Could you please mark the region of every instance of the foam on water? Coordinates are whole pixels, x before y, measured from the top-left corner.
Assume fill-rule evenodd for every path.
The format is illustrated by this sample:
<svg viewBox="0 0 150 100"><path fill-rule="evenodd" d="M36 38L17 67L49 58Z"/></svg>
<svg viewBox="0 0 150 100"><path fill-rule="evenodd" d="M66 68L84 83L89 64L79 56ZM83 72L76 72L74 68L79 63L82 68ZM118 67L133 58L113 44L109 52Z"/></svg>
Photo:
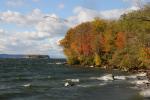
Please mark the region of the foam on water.
<svg viewBox="0 0 150 100"><path fill-rule="evenodd" d="M105 81L110 81L114 80L113 75L111 74L106 74L106 75L99 77L90 77L90 79L93 79Z"/></svg>
<svg viewBox="0 0 150 100"><path fill-rule="evenodd" d="M25 87L30 87L32 85L29 83L27 84L22 85Z"/></svg>
<svg viewBox="0 0 150 100"><path fill-rule="evenodd" d="M125 77L127 78L125 79L137 79L137 76L135 75L130 75Z"/></svg>
<svg viewBox="0 0 150 100"><path fill-rule="evenodd" d="M66 79L66 81L70 81L76 83L80 82L80 79Z"/></svg>
<svg viewBox="0 0 150 100"><path fill-rule="evenodd" d="M126 80L126 76L114 76L114 79L119 80Z"/></svg>
<svg viewBox="0 0 150 100"><path fill-rule="evenodd" d="M123 73L121 72L111 71L116 75L116 79L121 79L118 81L113 80L113 75L104 70L98 68L94 69L81 67L74 67L67 65L67 66L62 64L60 65L43 63L39 63L36 60L36 64L28 64L30 65L22 64L22 65L14 63L11 67L9 63L7 67L0 67L0 72L1 70L0 77L0 100L50 100L48 99L55 100L74 100L78 99L83 100L100 100L98 99L105 100L128 100L138 92L137 90L128 88L129 87L133 86L133 84L131 84L123 80L124 78ZM69 82L69 87L65 87L65 82L67 86ZM17 80L16 77L20 77ZM73 86L70 85L73 84ZM94 77L97 76L99 77ZM11 88L6 88L9 87Z"/></svg>

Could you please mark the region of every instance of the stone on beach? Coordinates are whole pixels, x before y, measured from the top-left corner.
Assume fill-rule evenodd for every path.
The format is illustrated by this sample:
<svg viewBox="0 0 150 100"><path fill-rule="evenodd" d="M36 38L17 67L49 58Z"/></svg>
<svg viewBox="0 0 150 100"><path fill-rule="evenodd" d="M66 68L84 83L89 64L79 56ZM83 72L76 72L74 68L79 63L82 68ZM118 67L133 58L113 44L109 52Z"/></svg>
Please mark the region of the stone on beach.
<svg viewBox="0 0 150 100"><path fill-rule="evenodd" d="M145 79L146 80L137 80L132 83L134 83L138 85L146 84L150 83L149 81Z"/></svg>
<svg viewBox="0 0 150 100"><path fill-rule="evenodd" d="M72 86L76 85L72 82L66 82L64 85L65 87Z"/></svg>
<svg viewBox="0 0 150 100"><path fill-rule="evenodd" d="M69 86L69 83L67 81L64 85L65 87Z"/></svg>
<svg viewBox="0 0 150 100"><path fill-rule="evenodd" d="M146 77L147 75L147 73L144 72L136 74L137 77Z"/></svg>
<svg viewBox="0 0 150 100"><path fill-rule="evenodd" d="M74 86L76 84L74 83L79 83L80 81L80 79L66 79L67 82L64 84L65 87L70 86Z"/></svg>

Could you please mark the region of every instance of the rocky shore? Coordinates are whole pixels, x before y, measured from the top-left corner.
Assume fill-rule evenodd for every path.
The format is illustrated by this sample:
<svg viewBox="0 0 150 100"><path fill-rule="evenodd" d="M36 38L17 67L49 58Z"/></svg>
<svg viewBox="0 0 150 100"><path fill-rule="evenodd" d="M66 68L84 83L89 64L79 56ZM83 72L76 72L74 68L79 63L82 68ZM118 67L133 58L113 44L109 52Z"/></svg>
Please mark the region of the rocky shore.
<svg viewBox="0 0 150 100"><path fill-rule="evenodd" d="M146 71L148 79L150 80L150 69L149 69Z"/></svg>
<svg viewBox="0 0 150 100"><path fill-rule="evenodd" d="M135 84L138 90L139 88L140 92L139 94L145 98L147 99L145 100L149 99L148 100L150 99L150 69L145 69L147 70L141 70L135 73L139 73L137 74L136 75L137 78L134 82L133 80L133 84Z"/></svg>

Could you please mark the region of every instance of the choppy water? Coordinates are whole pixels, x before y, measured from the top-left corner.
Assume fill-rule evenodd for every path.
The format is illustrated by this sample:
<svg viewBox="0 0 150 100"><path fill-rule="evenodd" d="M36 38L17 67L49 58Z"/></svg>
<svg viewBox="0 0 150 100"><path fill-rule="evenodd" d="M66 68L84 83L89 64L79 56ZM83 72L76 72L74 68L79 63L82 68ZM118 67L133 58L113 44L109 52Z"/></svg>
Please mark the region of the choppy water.
<svg viewBox="0 0 150 100"><path fill-rule="evenodd" d="M104 70L96 68L90 68L74 67L62 65L50 64L44 63L46 64L39 64L25 65L27 66L21 64L17 65L0 65L0 100L143 100L143 98L137 94L140 92L137 89L131 88L135 86L133 85L128 82L124 80L106 81L91 79L91 77L98 77L102 76L107 73L111 73ZM65 87L64 85L67 79L68 80L70 79L79 79L80 81L81 82L76 82L74 86L69 87ZM118 75L125 75L126 73L121 72L117 71L113 71L113 74Z"/></svg>

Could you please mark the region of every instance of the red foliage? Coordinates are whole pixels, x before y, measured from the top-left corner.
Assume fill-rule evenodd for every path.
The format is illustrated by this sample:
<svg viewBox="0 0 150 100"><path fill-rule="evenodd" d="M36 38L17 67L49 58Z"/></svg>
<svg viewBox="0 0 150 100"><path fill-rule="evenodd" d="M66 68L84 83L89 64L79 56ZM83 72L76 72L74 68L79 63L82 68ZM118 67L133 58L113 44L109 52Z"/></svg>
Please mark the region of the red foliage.
<svg viewBox="0 0 150 100"><path fill-rule="evenodd" d="M117 32L117 37L115 43L118 49L123 49L125 47L126 41L126 37L125 33L121 32L119 32L118 34Z"/></svg>

